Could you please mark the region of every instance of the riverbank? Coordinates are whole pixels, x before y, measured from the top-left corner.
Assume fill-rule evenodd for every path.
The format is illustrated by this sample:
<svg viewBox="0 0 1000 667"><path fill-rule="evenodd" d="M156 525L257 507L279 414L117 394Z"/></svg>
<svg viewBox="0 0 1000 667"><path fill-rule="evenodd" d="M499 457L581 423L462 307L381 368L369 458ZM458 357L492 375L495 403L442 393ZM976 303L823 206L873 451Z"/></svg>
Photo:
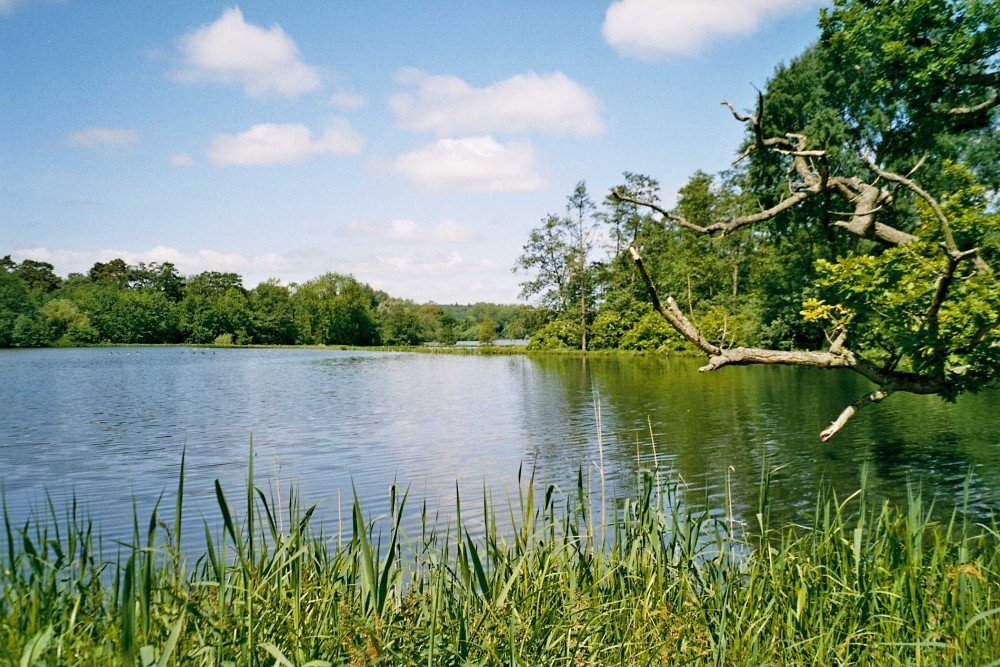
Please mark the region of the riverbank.
<svg viewBox="0 0 1000 667"><path fill-rule="evenodd" d="M996 526L969 525L957 511L950 522L934 522L917 492L905 507L870 504L862 492L839 499L820 491L812 526L771 526L768 521L769 481L762 479L759 512L753 525L740 525L720 513L679 508L680 481L646 472L613 516L602 516L600 498L591 498L581 473L576 489L535 489L530 479L501 507L479 499L489 520L480 538L465 531L457 499L454 521L438 525L418 500L393 487L386 517L364 517L361 500L354 500L352 529L329 537L309 529L313 510L296 497L269 497L248 483L237 503L217 482L215 491L224 530L214 535L206 528L203 554L192 561L180 543L185 491L183 465L175 505L135 519L133 538L110 563L99 558L107 548L75 508L49 508L49 519L15 527L6 512L0 586L0 663L26 665L432 665L453 664L538 665L673 664L768 665L865 664L986 665L1000 657L1000 553ZM408 511L421 511L420 534L405 534L400 519ZM250 505L250 515L235 510Z"/></svg>

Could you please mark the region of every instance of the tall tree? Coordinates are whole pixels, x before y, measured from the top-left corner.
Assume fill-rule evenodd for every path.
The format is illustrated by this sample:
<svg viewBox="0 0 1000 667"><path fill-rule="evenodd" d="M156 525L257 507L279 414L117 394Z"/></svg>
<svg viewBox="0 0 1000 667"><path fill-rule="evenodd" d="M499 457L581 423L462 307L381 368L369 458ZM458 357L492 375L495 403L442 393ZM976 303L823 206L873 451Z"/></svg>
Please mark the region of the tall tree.
<svg viewBox="0 0 1000 667"><path fill-rule="evenodd" d="M0 268L0 347L6 347L14 344L14 327L20 317L31 317L35 310L35 305L28 287L24 283L13 271L6 268Z"/></svg>
<svg viewBox="0 0 1000 667"><path fill-rule="evenodd" d="M378 343L378 329L375 312L379 300L377 293L368 286L360 283L352 276L333 273L328 273L296 287L292 299L299 342L310 344L371 345Z"/></svg>
<svg viewBox="0 0 1000 667"><path fill-rule="evenodd" d="M590 258L596 236L597 224L593 216L596 206L589 194L584 182L580 181L576 186L573 193L567 197L567 220L573 243L573 251L571 266L571 285L574 289L579 306L580 348L583 352L587 352L587 339L589 304L593 297L594 285L589 276Z"/></svg>
<svg viewBox="0 0 1000 667"><path fill-rule="evenodd" d="M554 214L548 214L542 221L540 226L532 229L513 270L530 272L531 277L520 284L521 288L521 298L528 300L534 299L539 306L550 309L558 313L563 313L567 310L570 299L569 287L571 272L571 245L567 237L564 219Z"/></svg>
<svg viewBox="0 0 1000 667"><path fill-rule="evenodd" d="M53 265L47 262L25 259L13 269L13 273L22 280L31 291L44 295L50 293L59 288L62 282L60 278L55 274Z"/></svg>
<svg viewBox="0 0 1000 667"><path fill-rule="evenodd" d="M598 221L594 215L597 208L581 180L567 198L566 213L562 216L551 214L543 218L541 226L533 228L513 271L524 270L533 276L522 283L521 297L529 300L535 298L538 305L552 309L558 316L570 318L575 322L581 350L586 351L588 322L590 317L595 285L591 275L591 257L597 233Z"/></svg>

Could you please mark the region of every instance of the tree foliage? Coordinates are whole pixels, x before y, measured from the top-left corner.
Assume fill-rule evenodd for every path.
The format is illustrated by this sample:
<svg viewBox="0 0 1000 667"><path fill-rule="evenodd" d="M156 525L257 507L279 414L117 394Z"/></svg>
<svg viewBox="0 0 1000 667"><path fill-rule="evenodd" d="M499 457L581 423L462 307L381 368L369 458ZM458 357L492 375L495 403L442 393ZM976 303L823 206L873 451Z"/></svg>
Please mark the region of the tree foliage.
<svg viewBox="0 0 1000 667"><path fill-rule="evenodd" d="M598 289L594 266L591 261L597 236L599 218L595 217L596 205L588 193L585 182L580 181L568 197L564 215L550 214L543 218L540 226L532 230L520 256L515 263L514 271L525 271L530 275L522 284L521 298L534 299L539 306L551 310L557 317L573 319L578 342L576 347L586 351L588 330Z"/></svg>
<svg viewBox="0 0 1000 667"><path fill-rule="evenodd" d="M130 265L120 259L97 263L85 274L72 274L66 279L59 278L48 263L28 259L18 263L7 256L0 259L0 347L59 345L192 343L196 344L331 345L369 346L382 344L417 345L432 341L449 346L461 340L477 340L483 319L492 319L495 334L510 338L524 338L545 323L537 309L522 305L475 304L442 306L395 299L348 275L328 273L299 285L283 285L273 278L248 291L237 273L208 271L184 278L170 262Z"/></svg>
<svg viewBox="0 0 1000 667"><path fill-rule="evenodd" d="M820 15L821 39L788 64L779 66L750 112L722 102L748 132L733 167L717 175L697 171L678 193L674 207L663 205L656 180L626 171L595 217L605 224L607 260L593 262L594 317L588 321L592 346L669 351L683 345L708 356L705 372L729 365L782 364L849 370L870 379L876 388L843 411L820 436L829 439L863 406L902 391L952 398L990 385L1000 376L1000 286L997 282L1000 196L1000 7L995 0L836 0ZM551 308L557 317L531 341L534 347L570 347L574 335L569 288L573 249L563 217L550 215L533 231L516 268L532 270L523 295Z"/></svg>
<svg viewBox="0 0 1000 667"><path fill-rule="evenodd" d="M696 175L672 211L621 188L616 197L660 214L662 220L703 238L729 238L749 232L747 247L789 257L789 249L808 262L798 286L803 324L823 327L828 347L816 351L782 350L745 344L753 331L728 341L712 334L706 322L694 322L678 303L676 285L663 291L642 256L656 256L656 248L632 247L631 254L663 319L710 359L703 370L758 363L849 369L871 380L877 388L846 408L820 436L826 439L837 433L860 408L899 391L938 395L947 399L992 384L1000 371L1000 291L993 268L998 265L996 202L990 203L991 169L974 158L996 147L1000 41L1000 13L995 2L934 0L892 1L837 0L822 16L823 38L792 64L779 69L752 113L742 113L726 102L734 117L747 125L748 139L740 159L748 161L740 187L744 197L757 200L757 208L715 211ZM695 207L685 207L685 198L701 193Z"/></svg>

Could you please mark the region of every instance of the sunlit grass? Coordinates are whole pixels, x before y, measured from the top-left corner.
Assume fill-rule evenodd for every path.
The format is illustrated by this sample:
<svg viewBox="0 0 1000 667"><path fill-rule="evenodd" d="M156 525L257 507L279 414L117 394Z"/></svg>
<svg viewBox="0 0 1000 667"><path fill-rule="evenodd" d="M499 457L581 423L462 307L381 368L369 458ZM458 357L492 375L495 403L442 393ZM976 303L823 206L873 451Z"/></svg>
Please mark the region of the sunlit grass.
<svg viewBox="0 0 1000 667"><path fill-rule="evenodd" d="M351 531L328 538L310 528L314 510L293 493L280 501L255 487L252 464L238 504L215 483L222 528L216 535L206 527L201 557L190 560L180 542L184 491L183 464L173 509L135 520L132 539L112 560L100 556L116 547L101 543L78 508L47 507L48 516L15 526L5 508L0 601L0 665L294 665L954 665L1000 665L1000 554L996 526L968 525L958 511L947 523L935 523L917 491L905 507L871 504L861 492L843 500L821 491L812 525L771 527L768 521L768 477L762 478L759 514L735 535L732 521L680 503L680 481L652 470L641 475L628 499L607 520L581 471L574 489L542 488L526 479L500 507L483 493L484 528L474 535L462 521L462 502L456 497L453 520L438 525L424 506L392 486L387 516L365 517L361 498L353 500ZM403 512L420 512L419 536L404 533Z"/></svg>

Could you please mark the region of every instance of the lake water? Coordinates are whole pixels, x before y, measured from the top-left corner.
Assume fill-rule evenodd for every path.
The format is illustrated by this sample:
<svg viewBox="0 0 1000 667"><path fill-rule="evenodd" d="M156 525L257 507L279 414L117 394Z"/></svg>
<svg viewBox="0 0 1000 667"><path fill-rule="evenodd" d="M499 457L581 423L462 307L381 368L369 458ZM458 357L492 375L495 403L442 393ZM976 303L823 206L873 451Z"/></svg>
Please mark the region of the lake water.
<svg viewBox="0 0 1000 667"><path fill-rule="evenodd" d="M450 517L457 486L463 498L463 518L475 527L485 487L502 502L506 493L517 494L519 468L542 483L574 489L578 471L597 481L601 463L609 493L624 494L640 466L669 468L686 480L690 502L707 502L746 519L754 514L762 466L774 470L772 494L777 519L808 520L819 485L830 482L843 497L857 489L865 462L872 493L904 500L908 482L935 497L940 512L962 503L967 479L970 510L979 518L1000 509L1000 419L995 392L965 397L953 406L933 397L897 395L862 412L830 443L820 443L818 434L838 412L868 389L864 381L849 374L779 367L733 368L699 375L699 360L650 357L491 356L360 352L307 349L90 348L0 351L0 478L14 525L45 507L47 493L60 510L74 497L90 512L106 539L130 536L133 503L143 521L159 495L167 518L171 517L182 451L187 450L185 513L187 544L202 544L203 520L217 528L219 516L212 483L217 479L234 502L243 496L252 438L257 486L286 500L293 485L308 504L316 503L327 534L349 524L353 485L371 517L385 511L392 483L410 488L411 508L426 500L430 509Z"/></svg>

